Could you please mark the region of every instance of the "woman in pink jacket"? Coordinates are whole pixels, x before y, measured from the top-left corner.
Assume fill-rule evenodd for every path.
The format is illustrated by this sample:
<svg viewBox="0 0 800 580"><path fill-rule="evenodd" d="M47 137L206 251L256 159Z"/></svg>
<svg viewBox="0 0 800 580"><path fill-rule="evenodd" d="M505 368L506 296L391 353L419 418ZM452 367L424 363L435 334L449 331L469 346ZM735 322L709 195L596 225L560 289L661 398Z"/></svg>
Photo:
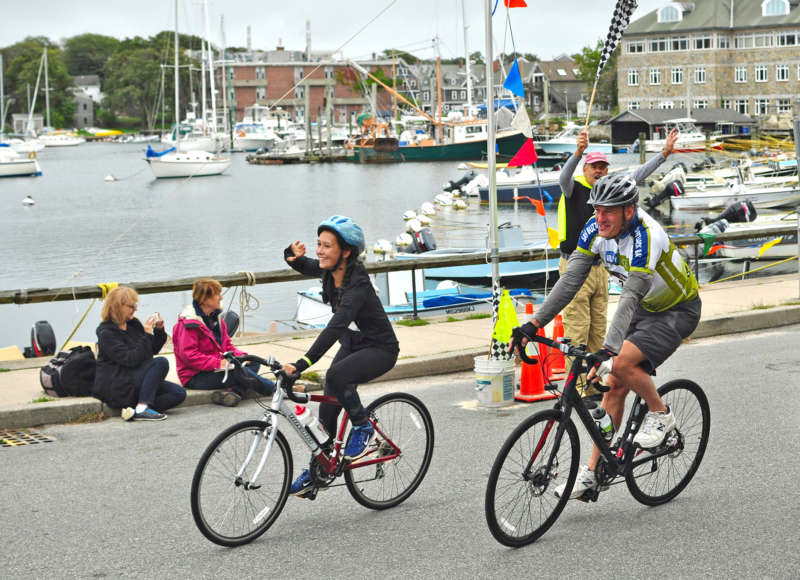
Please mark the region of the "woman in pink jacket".
<svg viewBox="0 0 800 580"><path fill-rule="evenodd" d="M173 340L177 374L183 386L188 389L218 390L212 394L212 402L226 406L236 406L250 387L263 395L271 395L274 391L274 382L258 375L258 364L250 364L245 369L246 376L235 372L229 373L227 382L222 383L227 362L221 355L232 350L238 357L247 353L234 347L227 332L227 328L221 313L222 288L218 281L211 279L197 279L193 285L193 303L184 309L173 329Z"/></svg>

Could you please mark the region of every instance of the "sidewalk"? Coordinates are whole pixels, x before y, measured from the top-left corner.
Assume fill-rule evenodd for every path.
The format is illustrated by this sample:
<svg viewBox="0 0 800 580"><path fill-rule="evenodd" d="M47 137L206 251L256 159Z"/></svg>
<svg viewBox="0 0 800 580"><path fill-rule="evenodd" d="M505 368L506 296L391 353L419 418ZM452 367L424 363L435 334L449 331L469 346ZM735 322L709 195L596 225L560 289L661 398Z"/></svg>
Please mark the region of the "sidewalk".
<svg viewBox="0 0 800 580"><path fill-rule="evenodd" d="M800 286L797 273L742 281L734 281L703 287L700 293L703 304L701 321L692 338L697 338L778 327L784 325L800 323ZM385 380L407 378L472 370L475 356L487 353L491 334L491 318L451 321L433 319L429 325L412 327L395 325L401 349L396 367L380 379ZM38 403L31 401L44 396L39 381L39 369L48 359L28 359L21 361L0 362L0 392L0 430L72 421L104 410L107 417L114 412L92 397L68 398ZM282 362L293 362L302 356L315 339L318 330L288 334L251 337L233 341L249 353L265 357L270 355ZM189 391L182 407L210 403L210 391ZM323 375L336 351L335 347L310 370ZM171 353L163 353L171 361L168 379L178 382L175 372L174 358ZM609 309L609 321L613 316L616 305L613 295Z"/></svg>

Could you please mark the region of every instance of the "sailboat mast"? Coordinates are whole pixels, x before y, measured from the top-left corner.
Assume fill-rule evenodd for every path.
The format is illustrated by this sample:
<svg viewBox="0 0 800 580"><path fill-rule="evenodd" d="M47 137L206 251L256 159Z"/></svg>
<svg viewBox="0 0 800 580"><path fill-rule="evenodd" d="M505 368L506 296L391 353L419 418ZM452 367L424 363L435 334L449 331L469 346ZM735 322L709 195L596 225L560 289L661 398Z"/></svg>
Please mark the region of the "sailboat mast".
<svg viewBox="0 0 800 580"><path fill-rule="evenodd" d="M0 137L4 134L5 118L6 114L5 103L4 90L3 67L3 58L1 53L0 55Z"/></svg>
<svg viewBox="0 0 800 580"><path fill-rule="evenodd" d="M216 140L216 134L217 130L216 125L216 111L215 88L215 83L213 63L213 57L210 40L208 13L208 2L205 0L203 4L205 25L205 40L207 51L209 82L211 113L211 123L212 135Z"/></svg>
<svg viewBox="0 0 800 580"><path fill-rule="evenodd" d="M176 128L175 144L176 152L180 152L180 132L179 105L179 53L178 42L179 38L178 31L178 0L175 0L175 8L174 12L175 16L174 49L174 105Z"/></svg>
<svg viewBox="0 0 800 580"><path fill-rule="evenodd" d="M45 43L44 52L44 64L45 86L46 117L47 127L51 127L50 114L49 92L50 92L49 86L48 65L48 61L47 56L48 48Z"/></svg>
<svg viewBox="0 0 800 580"><path fill-rule="evenodd" d="M492 0L486 0L485 26L486 38L486 62L485 69L487 96L487 146L488 178L489 182L488 195L490 206L490 230L489 234L492 269L492 283L493 289L497 287L499 280L498 245L497 228L498 219L496 181L495 120L494 122L493 66L492 39Z"/></svg>
<svg viewBox="0 0 800 580"><path fill-rule="evenodd" d="M465 0L462 0L462 16L464 28L464 44L465 56L466 76L467 98L467 112L468 118L472 118L472 82L470 70L470 55L468 47L468 33L469 27L466 16Z"/></svg>
<svg viewBox="0 0 800 580"><path fill-rule="evenodd" d="M440 60L439 39L437 35L435 40L436 44L436 59L437 81L437 110L438 108L437 119L438 123L435 129L436 135L436 144L438 145L442 139L442 86L441 79Z"/></svg>

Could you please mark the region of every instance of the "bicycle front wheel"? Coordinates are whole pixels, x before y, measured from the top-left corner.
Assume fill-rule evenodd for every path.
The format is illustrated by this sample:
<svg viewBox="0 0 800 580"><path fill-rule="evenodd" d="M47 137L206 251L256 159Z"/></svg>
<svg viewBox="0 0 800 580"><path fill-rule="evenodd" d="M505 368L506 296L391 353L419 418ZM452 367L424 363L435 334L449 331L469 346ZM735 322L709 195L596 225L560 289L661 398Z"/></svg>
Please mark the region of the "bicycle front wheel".
<svg viewBox="0 0 800 580"><path fill-rule="evenodd" d="M197 526L208 539L217 544L230 547L245 544L259 537L273 524L283 508L287 498L292 470L292 459L289 445L281 432L276 433L273 446L256 481L251 480L263 457L267 441L267 423L253 420L236 424L223 431L205 450L196 468L193 478L191 492L192 513Z"/></svg>
<svg viewBox="0 0 800 580"><path fill-rule="evenodd" d="M425 405L414 396L404 393L391 393L378 398L367 407L367 413L378 429L373 451L364 456L359 462L367 463L381 457L398 453L392 445L399 447L399 455L395 458L358 467L358 463L353 464L353 468L344 472L347 488L355 500L366 507L378 510L393 507L407 499L421 483L431 462L434 442L434 431L432 419Z"/></svg>
<svg viewBox="0 0 800 580"><path fill-rule="evenodd" d="M651 451L640 449L628 460L633 466L628 468L626 476L626 485L635 499L643 504L653 506L665 503L677 496L688 484L700 465L708 442L710 427L710 410L706 395L696 383L688 380L681 379L668 382L658 390L660 397L668 405L678 421L678 428L667 436L663 445ZM654 455L652 460L647 460L649 455ZM672 452L661 454L671 448Z"/></svg>
<svg viewBox="0 0 800 580"><path fill-rule="evenodd" d="M524 420L509 436L498 453L490 472L485 499L485 515L490 531L497 541L507 546L518 547L532 543L547 531L557 519L565 506L573 487L579 466L579 440L576 427L571 420L566 422L563 437L557 442L557 430L564 416L559 410L552 409L539 412ZM563 482L567 484L560 498L555 495L554 488ZM553 461L548 469L548 464L552 455Z"/></svg>

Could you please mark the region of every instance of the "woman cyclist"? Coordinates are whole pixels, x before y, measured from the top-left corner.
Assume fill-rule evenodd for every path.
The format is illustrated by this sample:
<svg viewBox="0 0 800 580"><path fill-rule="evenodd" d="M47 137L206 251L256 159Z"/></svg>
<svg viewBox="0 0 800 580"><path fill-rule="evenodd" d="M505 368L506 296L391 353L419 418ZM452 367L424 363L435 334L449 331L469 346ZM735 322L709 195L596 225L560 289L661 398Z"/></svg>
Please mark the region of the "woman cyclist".
<svg viewBox="0 0 800 580"><path fill-rule="evenodd" d="M325 394L334 396L347 412L353 427L344 454L345 459L354 460L363 456L374 437L374 431L356 390L357 385L377 378L394 367L399 351L399 343L370 279L359 257L365 247L363 231L351 218L335 215L319 223L316 255L318 259L305 257L306 246L298 240L284 250L284 257L289 266L307 277L322 277L323 301L331 305L333 316L306 354L295 363L284 365L283 370L290 374L304 371L319 360L338 339L340 348L325 376ZM335 435L339 406L320 403L319 419L329 434ZM290 493L303 497L313 483L308 469L304 469L291 486Z"/></svg>

